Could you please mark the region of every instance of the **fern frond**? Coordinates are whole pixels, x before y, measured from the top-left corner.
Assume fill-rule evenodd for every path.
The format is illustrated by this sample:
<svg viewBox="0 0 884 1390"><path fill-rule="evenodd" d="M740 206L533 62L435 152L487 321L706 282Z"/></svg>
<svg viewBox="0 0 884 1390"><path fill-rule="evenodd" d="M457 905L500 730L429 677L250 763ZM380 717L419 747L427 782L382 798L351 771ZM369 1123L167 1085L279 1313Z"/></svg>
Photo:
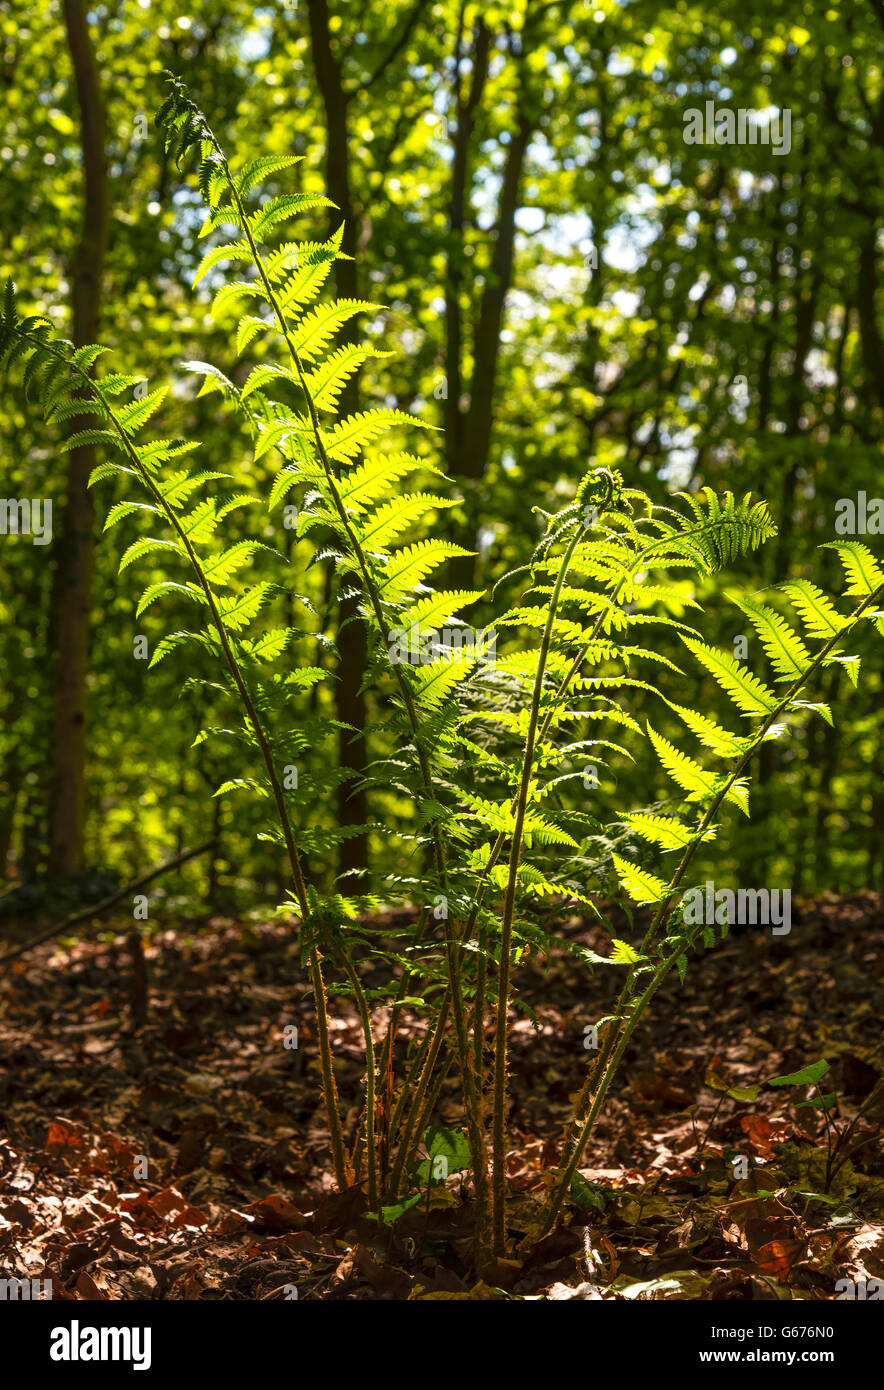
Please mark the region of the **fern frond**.
<svg viewBox="0 0 884 1390"><path fill-rule="evenodd" d="M634 831L644 839L664 850L682 849L694 843L698 833L675 816L646 813L624 813L621 818ZM703 835L704 840L714 838L715 828L710 826Z"/></svg>
<svg viewBox="0 0 884 1390"><path fill-rule="evenodd" d="M292 348L308 362L316 361L329 342L345 323L357 315L375 312L384 307L379 304L351 299L332 301L320 306L300 319L291 337Z"/></svg>
<svg viewBox="0 0 884 1390"><path fill-rule="evenodd" d="M706 486L699 494L681 493L677 495L686 500L697 520L697 524L669 536L669 543L699 559L703 567L711 571L719 570L733 563L740 555L753 550L777 533L765 501L753 500L749 492L740 501L729 491L719 496Z"/></svg>
<svg viewBox="0 0 884 1390"><path fill-rule="evenodd" d="M633 901L640 905L660 903L667 894L667 883L635 864L616 854L612 854L612 859L621 887Z"/></svg>
<svg viewBox="0 0 884 1390"><path fill-rule="evenodd" d="M428 429L434 428L419 418L399 409L385 407L355 414L335 426L329 433L326 440L326 449L331 458L347 462L358 454L365 444L378 438L393 425L399 424Z"/></svg>
<svg viewBox="0 0 884 1390"><path fill-rule="evenodd" d="M790 626L783 617L771 609L751 599L736 597L735 602L746 613L759 636L779 680L792 681L804 675L810 666L811 656L798 635Z"/></svg>
<svg viewBox="0 0 884 1390"><path fill-rule="evenodd" d="M775 694L730 654L719 648L710 647L699 641L682 636L683 643L705 667L731 699L742 714L749 716L767 715L773 713L777 705L777 698Z"/></svg>
<svg viewBox="0 0 884 1390"><path fill-rule="evenodd" d="M247 162L234 180L234 185L240 197L244 199L258 183L262 182L273 175L295 166L302 162L303 156L281 155L272 155L259 157Z"/></svg>
<svg viewBox="0 0 884 1390"><path fill-rule="evenodd" d="M380 577L379 592L384 601L391 602L417 587L433 570L453 556L470 556L471 552L452 542L437 540L424 540L393 553L386 570Z"/></svg>
<svg viewBox="0 0 884 1390"><path fill-rule="evenodd" d="M666 772L688 795L688 801L706 801L711 799L721 787L725 778L708 772L647 725L647 733ZM748 815L747 788L745 780L738 780L727 790L725 798L736 804Z"/></svg>
<svg viewBox="0 0 884 1390"><path fill-rule="evenodd" d="M723 757L735 757L745 752L751 742L751 738L738 736L723 728L710 718L689 708L666 699L666 703L676 712L690 730L697 736L701 743L717 755Z"/></svg>
<svg viewBox="0 0 884 1390"><path fill-rule="evenodd" d="M840 614L822 590L808 580L794 580L781 584L779 587L791 601L801 617L810 636L822 640L827 640L843 629L848 620Z"/></svg>
<svg viewBox="0 0 884 1390"><path fill-rule="evenodd" d="M844 591L847 596L864 598L870 595L884 584L884 575L874 556L867 546L855 541L826 542L821 548L836 550L849 586Z"/></svg>

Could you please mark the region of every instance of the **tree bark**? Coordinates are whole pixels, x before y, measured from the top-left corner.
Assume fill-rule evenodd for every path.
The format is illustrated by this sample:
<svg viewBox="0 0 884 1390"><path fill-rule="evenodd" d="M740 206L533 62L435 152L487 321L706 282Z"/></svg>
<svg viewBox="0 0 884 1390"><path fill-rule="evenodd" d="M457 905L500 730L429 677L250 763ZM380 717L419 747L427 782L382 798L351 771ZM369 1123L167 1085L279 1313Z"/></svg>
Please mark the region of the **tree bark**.
<svg viewBox="0 0 884 1390"><path fill-rule="evenodd" d="M335 285L338 298L358 298L358 266L355 258L358 247L358 225L352 195L348 145L348 94L344 88L340 66L332 49L327 0L309 0L308 9L314 66L325 112L327 133L326 178L328 195L340 210L332 215L333 228L341 215L345 223L341 250L353 260L339 260L335 267ZM365 741L366 699L361 687L367 658L366 627L358 615L358 602L354 597L341 601L336 641L340 657L339 679L335 686L336 719L358 731L355 736L347 727L339 731L339 757L341 765L350 768L358 780L364 773L367 760ZM339 788L338 818L341 829L366 823L368 812L365 791L347 782ZM366 868L368 860L367 834L360 833L341 842L338 860L338 872ZM341 416L348 415L359 410L359 376L354 374L340 395ZM344 344L359 340L359 318L353 318L340 335Z"/></svg>
<svg viewBox="0 0 884 1390"><path fill-rule="evenodd" d="M83 864L86 805L86 712L89 639L94 557L93 506L87 483L96 459L94 447L84 446L70 451L66 500L55 580L57 622L49 844L49 871L64 876L79 873ZM84 187L84 205L81 235L71 266L73 341L78 347L97 340L101 300L101 286L108 232L108 185L105 151L106 118L95 53L87 22L84 0L64 0L64 17L80 113ZM90 416L71 421L70 434L89 426Z"/></svg>
<svg viewBox="0 0 884 1390"><path fill-rule="evenodd" d="M476 109L479 104L487 77L490 52L491 32L481 19L477 22L471 60L471 83L466 101L462 100L460 74L462 56L462 29L466 4L461 5L454 57L454 73L456 117L449 205L449 246L446 266L445 311L446 331L446 377L445 440L448 471L456 477L462 472L462 456L465 420L461 402L463 391L463 311L464 227L469 179L469 159Z"/></svg>
<svg viewBox="0 0 884 1390"><path fill-rule="evenodd" d="M521 50L514 56L519 69L516 102L516 126L508 146L498 204L496 236L473 335L469 402L465 409L461 406L462 370L460 359L464 334L460 307L465 209L469 201L469 146L475 123L474 112L480 100L487 75L491 36L483 20L478 23L472 52L473 80L467 102L461 102L459 78L455 75L455 96L458 108L449 214L450 251L447 268L449 285L446 295L448 401L446 415L448 469L463 486L467 547L474 543L481 513L479 487L487 469L493 433L495 393L506 299L512 284L517 212L527 149L536 124L536 113L528 91L529 79L524 59L532 44L527 24ZM456 557L448 566L449 580L455 588L474 586L476 578L474 557Z"/></svg>
<svg viewBox="0 0 884 1390"><path fill-rule="evenodd" d="M19 772L17 767L6 774L6 789L0 802L0 879L5 878L11 849L20 782Z"/></svg>
<svg viewBox="0 0 884 1390"><path fill-rule="evenodd" d="M873 400L879 408L884 407L884 348L878 326L877 305L879 282L877 248L877 223L871 219L868 228L860 243L859 280L860 291L857 297L857 301L862 357L867 377L867 388L870 404Z"/></svg>

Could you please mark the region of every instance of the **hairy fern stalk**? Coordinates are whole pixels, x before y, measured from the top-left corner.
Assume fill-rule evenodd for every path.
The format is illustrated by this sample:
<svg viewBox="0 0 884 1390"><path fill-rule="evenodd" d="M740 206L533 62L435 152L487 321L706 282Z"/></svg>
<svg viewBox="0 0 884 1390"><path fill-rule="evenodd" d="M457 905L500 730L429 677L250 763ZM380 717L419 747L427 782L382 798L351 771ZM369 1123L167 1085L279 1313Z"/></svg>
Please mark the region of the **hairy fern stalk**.
<svg viewBox="0 0 884 1390"><path fill-rule="evenodd" d="M332 206L322 195L262 192L299 161L286 155L250 159L234 174L204 116L175 78L157 120L179 162L195 155L211 245L195 277L220 279L211 312L244 306L234 340L237 357L263 350L240 387L216 365L188 362L246 423L254 448L245 486L226 492L231 478L194 461L198 442L152 435L167 388L144 394L139 377L95 371L104 347L73 348L42 317L20 317L12 284L7 286L0 325L0 365L23 364L24 387L52 424L90 416L93 423L64 444L97 443L107 454L90 481L116 480L124 495L110 509L105 528L139 515L149 530L124 549L120 571L150 555L165 571L138 599L138 615L159 601L192 607L191 625L168 633L154 650L153 664L178 651L188 685L203 683L239 709L239 722L201 729L194 740L233 740L240 766L221 788L264 799L274 813L265 833L284 851L292 879L291 902L315 996L321 1072L336 1178L341 1187L364 1182L370 1211L380 1215L431 1180L417 1164L442 1083L453 1070L464 1098L465 1144L447 1142L450 1162L471 1171L476 1206L477 1266L507 1250L506 1191L508 1033L516 964L523 952L568 944L545 926L543 906L599 912L591 896L616 878L624 900L654 909L643 941L615 941L607 958L580 951L584 964L621 970L624 982L581 1091L535 1236L556 1222L630 1037L659 986L698 946L714 944L714 928L685 923L683 900L697 848L719 832L718 815L728 803L748 815L750 763L763 741L784 737L790 719L812 713L831 721L831 709L803 696L820 667L838 661L855 684L860 662L839 649L862 620L882 628L883 573L862 544L836 542L854 607L846 613L807 578L783 584L772 603L736 598L770 659L771 685L672 613L701 607L677 580L722 570L775 534L764 502L705 490L662 508L607 469L590 469L571 504L552 516L528 566L504 578L517 595L492 624L501 648L488 663L467 643L455 654L438 646L439 628L457 629L480 592L431 588L429 577L464 548L432 535L432 520L451 500L402 480L438 473L428 452L410 452L398 440L422 421L388 406L339 419L337 403L350 377L381 351L362 344L333 345L343 325L379 305L321 297L341 247L341 228L324 241L284 240L281 230L302 214ZM329 760L291 785L283 773L337 733L314 689L333 679L335 652L306 597L293 593L293 561L260 539L267 516L296 498L298 574L304 549L333 569L338 597L356 595L369 639L369 676L385 714L364 786L376 799L394 793L412 805L411 825L320 830L314 810L354 774ZM633 754L622 740L645 740L674 786L675 809L635 808L607 827L572 802L587 768ZM395 835L408 850L410 871L360 895L318 892L305 873L303 855L331 853L343 835L367 830ZM336 1091L326 994L350 994L362 1023L366 1055L364 1106L355 1133L345 1134ZM653 629L669 630L692 662L725 692L742 724L734 730L666 696L652 675L681 669L653 645ZM395 897L419 907L416 926L380 934L359 919ZM633 706L650 695L685 725L685 748L638 720ZM396 1044L404 1010L426 1023L421 1043L403 1058ZM400 658L399 634L411 633L431 656L417 665ZM385 973L386 985L365 988L366 961ZM197 675L200 651L215 661L211 681ZM677 866L667 875L647 867L669 853Z"/></svg>

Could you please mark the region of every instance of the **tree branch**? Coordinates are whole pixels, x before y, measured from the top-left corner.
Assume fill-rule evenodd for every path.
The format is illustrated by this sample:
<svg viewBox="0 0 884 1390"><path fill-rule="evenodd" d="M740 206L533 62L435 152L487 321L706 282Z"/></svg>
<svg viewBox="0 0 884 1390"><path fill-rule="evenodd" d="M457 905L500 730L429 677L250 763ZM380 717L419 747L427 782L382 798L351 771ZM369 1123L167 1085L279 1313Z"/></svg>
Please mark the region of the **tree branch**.
<svg viewBox="0 0 884 1390"><path fill-rule="evenodd" d="M21 956L35 947L52 939L57 935L87 920L104 913L141 887L161 876L172 871L192 859L215 847L217 841L212 839L197 847L186 851L161 865L96 904L71 914L21 946L0 956L0 964L5 964Z"/></svg>
<svg viewBox="0 0 884 1390"><path fill-rule="evenodd" d="M360 92L368 91L380 78L406 45L422 13L428 6L429 0L416 0L399 37L389 50L375 70L367 80L350 91L349 95Z"/></svg>

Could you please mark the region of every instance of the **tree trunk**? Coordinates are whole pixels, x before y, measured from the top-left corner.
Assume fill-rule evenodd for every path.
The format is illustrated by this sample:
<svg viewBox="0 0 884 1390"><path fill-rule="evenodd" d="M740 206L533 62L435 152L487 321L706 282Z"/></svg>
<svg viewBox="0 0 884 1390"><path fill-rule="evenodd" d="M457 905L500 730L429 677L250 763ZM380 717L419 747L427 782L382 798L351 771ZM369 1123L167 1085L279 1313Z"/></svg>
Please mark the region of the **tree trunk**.
<svg viewBox="0 0 884 1390"><path fill-rule="evenodd" d="M469 384L469 402L465 410L461 406L463 326L460 309L465 211L469 203L469 146L475 124L475 110L481 100L491 51L491 36L483 20L477 24L471 60L473 76L469 96L462 102L457 70L455 76L455 98L458 109L449 215L450 249L447 268L448 284L446 296L448 402L446 416L448 470L462 485L466 517L465 546L473 547L481 518L480 488L489 460L493 430L495 394L506 299L512 284L517 213L526 153L536 123L536 113L529 110L528 75L523 59L531 47L527 24L522 49L514 58L519 67L515 130L508 146L497 210L496 236L473 336L473 368ZM453 558L448 567L448 580L455 589L476 587L476 561L470 556Z"/></svg>
<svg viewBox="0 0 884 1390"><path fill-rule="evenodd" d="M70 451L66 501L55 580L57 630L49 839L49 871L62 876L76 874L82 869L86 804L86 693L94 553L93 508L87 482L96 461L95 449L88 445ZM78 346L96 341L101 299L101 284L108 230L108 186L105 155L105 108L83 0L64 0L64 16L80 112L84 186L84 206L81 236L71 266L73 342ZM71 422L70 434L91 425L89 416Z"/></svg>
<svg viewBox="0 0 884 1390"><path fill-rule="evenodd" d="M454 58L456 123L453 133L453 156L449 203L449 246L446 261L445 305L446 343L445 447L448 472L457 478L462 472L462 456L465 419L462 406L464 329L462 299L465 261L464 228L469 182L470 153L476 113L487 78L492 35L481 18L477 21L471 61L471 83L467 99L463 102L461 92L462 32L466 2L462 0Z"/></svg>
<svg viewBox="0 0 884 1390"><path fill-rule="evenodd" d="M327 132L326 177L328 195L340 210L332 215L333 228L342 216L345 224L341 250L354 259L335 262L335 285L338 298L358 298L358 269L356 260L358 229L352 198L348 146L348 94L344 89L339 65L331 46L327 0L309 0L308 7L314 65L325 111ZM342 728L339 734L339 756L341 765L351 768L357 779L363 775L367 763L365 746L366 700L361 688L367 657L366 627L357 616L358 600L352 598L341 601L336 641L340 657L339 679L335 686L336 719L358 731ZM348 782L339 788L338 820L341 828L365 823L368 815L366 792ZM342 841L338 861L338 873L367 867L369 849L365 832ZM359 409L358 374L354 374L340 395L340 415L349 415ZM359 318L353 318L340 335L344 343L359 340Z"/></svg>
<svg viewBox="0 0 884 1390"><path fill-rule="evenodd" d="M5 878L11 849L19 789L17 774L14 780L7 775L7 790L0 802L0 879Z"/></svg>

